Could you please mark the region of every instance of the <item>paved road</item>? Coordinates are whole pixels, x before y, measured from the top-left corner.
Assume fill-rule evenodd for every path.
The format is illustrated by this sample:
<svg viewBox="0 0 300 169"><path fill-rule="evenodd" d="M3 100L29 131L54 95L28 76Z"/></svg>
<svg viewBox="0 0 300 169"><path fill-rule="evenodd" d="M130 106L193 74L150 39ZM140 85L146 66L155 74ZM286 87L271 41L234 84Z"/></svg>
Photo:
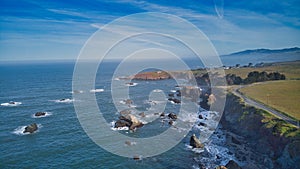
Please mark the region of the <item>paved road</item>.
<svg viewBox="0 0 300 169"><path fill-rule="evenodd" d="M299 122L285 115L278 111L266 106L266 105L263 104L249 98L239 92L239 88L240 89L246 86L241 86L234 89L233 89L232 93L237 96L244 99L244 102L249 105L253 106L257 108L262 109L269 112L274 115L293 125L299 128Z"/></svg>

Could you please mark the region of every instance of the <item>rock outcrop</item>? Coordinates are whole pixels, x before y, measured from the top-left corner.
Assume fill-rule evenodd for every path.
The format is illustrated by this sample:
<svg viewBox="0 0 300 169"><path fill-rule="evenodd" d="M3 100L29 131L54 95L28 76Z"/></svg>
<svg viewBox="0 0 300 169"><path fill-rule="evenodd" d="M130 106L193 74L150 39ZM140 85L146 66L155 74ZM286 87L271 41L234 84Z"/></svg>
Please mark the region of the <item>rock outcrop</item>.
<svg viewBox="0 0 300 169"><path fill-rule="evenodd" d="M38 127L36 123L32 123L34 124L31 124L25 127L25 131L24 129L23 133L28 133L26 132L32 133L38 130Z"/></svg>
<svg viewBox="0 0 300 169"><path fill-rule="evenodd" d="M41 116L45 116L46 114L46 112L39 112L35 113L36 118L37 117Z"/></svg>
<svg viewBox="0 0 300 169"><path fill-rule="evenodd" d="M170 119L175 120L177 119L177 115L173 113L169 113L168 116Z"/></svg>
<svg viewBox="0 0 300 169"><path fill-rule="evenodd" d="M181 102L179 99L175 98L169 98L168 100L176 104L180 104Z"/></svg>
<svg viewBox="0 0 300 169"><path fill-rule="evenodd" d="M193 134L190 139L190 146L192 146L192 148L203 148L204 146L205 145L201 143L199 139L194 135L196 134Z"/></svg>
<svg viewBox="0 0 300 169"><path fill-rule="evenodd" d="M114 127L116 128L121 127L129 127L130 130L135 130L135 129L143 126L144 124L139 121L135 116L131 114L128 114L124 116L120 116L119 119L120 120L117 120Z"/></svg>

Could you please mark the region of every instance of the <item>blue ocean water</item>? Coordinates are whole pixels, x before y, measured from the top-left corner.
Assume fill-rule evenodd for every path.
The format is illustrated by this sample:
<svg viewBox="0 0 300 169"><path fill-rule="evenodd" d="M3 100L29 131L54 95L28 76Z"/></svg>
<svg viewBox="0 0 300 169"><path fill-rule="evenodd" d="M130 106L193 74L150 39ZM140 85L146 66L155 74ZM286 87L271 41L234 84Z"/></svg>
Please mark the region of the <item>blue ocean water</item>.
<svg viewBox="0 0 300 169"><path fill-rule="evenodd" d="M185 138L182 142L172 149L158 156L148 158L138 161L128 158L117 156L106 151L94 143L85 133L81 127L77 119L72 102L59 102L60 99L72 99L72 78L74 63L30 63L26 64L4 64L0 66L0 103L6 103L10 101L23 103L17 106L0 106L0 136L1 140L0 161L0 168L106 168L141 168L145 169L149 168L190 168L198 163L193 158L200 156L186 148L189 138ZM107 113L105 116L109 122L117 119L117 115L109 98L110 88L109 84L114 66L107 63L103 68L105 70L97 76L96 87L104 90L104 92L96 93L102 111ZM139 135L154 135L159 124L142 128L134 134ZM39 129L35 134L21 134L25 126L32 123L38 123ZM143 105L144 98L140 98L141 92L146 90L139 83L133 93L137 98L134 99L138 105ZM40 111L49 112L49 116L34 119L33 114ZM160 81L159 85L168 90L174 86L170 85L170 81ZM158 82L150 82L152 86Z"/></svg>
<svg viewBox="0 0 300 169"><path fill-rule="evenodd" d="M155 168L170 169L199 168L200 162L213 169L217 165L226 163L235 156L230 155L225 145L225 137L221 130L217 130L211 138L210 142L206 143L203 151L194 151L188 146L190 135L198 131L193 129L178 145L166 152L157 156L147 158L137 161L130 158L121 157L108 152L97 145L89 138L82 128L77 118L72 101L72 79L74 66L74 62L48 63L14 63L0 64L0 103L7 103L11 101L23 103L16 106L6 106L6 104L0 106L0 112L1 116L0 121L0 168L101 168L105 169L112 168L122 168L151 169ZM115 121L118 117L117 111L114 107L111 96L111 86L112 75L117 63L111 63L109 62L102 65L98 71L95 84L96 88L100 91L95 93L99 107L108 123ZM145 110L150 106L147 102L149 92L155 89L163 90L166 94L175 88L176 83L172 80L165 80L161 81L137 81L137 85L130 88L130 97L139 110ZM119 131L133 137L148 137L156 135L166 130L169 126L161 127L161 123L159 121L146 125L138 130L134 133ZM31 134L21 134L25 126L33 123L37 123L39 127L38 132ZM168 112L174 112L178 111L177 105L168 103L167 108ZM47 112L48 116L40 118L34 118L33 114L40 111ZM189 65L192 69L200 66L191 61ZM217 159L215 154L221 154ZM193 112L196 116L198 112ZM59 99L67 99L62 101Z"/></svg>

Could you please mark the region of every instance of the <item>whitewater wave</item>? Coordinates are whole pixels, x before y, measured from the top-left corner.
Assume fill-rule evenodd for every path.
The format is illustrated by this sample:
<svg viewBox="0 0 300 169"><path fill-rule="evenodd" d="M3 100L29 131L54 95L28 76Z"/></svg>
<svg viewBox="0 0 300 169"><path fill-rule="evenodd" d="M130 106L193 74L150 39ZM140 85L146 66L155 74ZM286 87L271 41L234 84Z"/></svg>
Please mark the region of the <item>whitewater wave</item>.
<svg viewBox="0 0 300 169"><path fill-rule="evenodd" d="M22 104L22 102L15 102L11 101L7 103L1 103L1 106L13 106L11 107L15 106L18 106Z"/></svg>
<svg viewBox="0 0 300 169"><path fill-rule="evenodd" d="M178 91L174 90L170 90L171 93L176 93Z"/></svg>
<svg viewBox="0 0 300 169"><path fill-rule="evenodd" d="M111 130L115 131L128 130L129 130L129 127L121 127L115 128L115 125L116 121L112 121L110 124L111 128Z"/></svg>
<svg viewBox="0 0 300 169"><path fill-rule="evenodd" d="M154 89L156 90L153 90L153 92L163 92L163 90L158 89Z"/></svg>
<svg viewBox="0 0 300 169"><path fill-rule="evenodd" d="M118 102L125 105L127 104L125 100L121 100L121 101Z"/></svg>
<svg viewBox="0 0 300 169"><path fill-rule="evenodd" d="M52 112L43 112L47 114L40 116L35 116L35 113L31 115L33 116L30 117L35 118L40 118L47 117L52 115Z"/></svg>
<svg viewBox="0 0 300 169"><path fill-rule="evenodd" d="M54 100L55 102L60 103L71 103L75 100L73 99L60 99L58 100Z"/></svg>
<svg viewBox="0 0 300 169"><path fill-rule="evenodd" d="M197 121L196 118L197 120L197 115L196 113L192 113L183 111L183 112L179 114L179 117L178 117L181 121L186 122L193 124Z"/></svg>
<svg viewBox="0 0 300 169"><path fill-rule="evenodd" d="M75 90L70 92L70 93L75 94L79 94L84 92L81 90Z"/></svg>
<svg viewBox="0 0 300 169"><path fill-rule="evenodd" d="M170 103L176 105L180 105L180 103L175 103L175 102L171 100L170 102L169 100Z"/></svg>
<svg viewBox="0 0 300 169"><path fill-rule="evenodd" d="M104 89L94 89L90 90L91 94L92 93L104 92Z"/></svg>
<svg viewBox="0 0 300 169"><path fill-rule="evenodd" d="M24 135L33 134L28 132L24 133L22 132L25 130L26 126L20 126L15 129L14 130L12 133L16 135L20 135L20 136ZM38 128L38 130L33 133L35 133L39 132L39 129L43 127L41 124L37 124Z"/></svg>
<svg viewBox="0 0 300 169"><path fill-rule="evenodd" d="M188 144L185 144L186 148L191 151L192 151L197 154L203 153L205 151L204 148L194 148Z"/></svg>
<svg viewBox="0 0 300 169"><path fill-rule="evenodd" d="M189 150L201 155L197 158L195 160L199 163L203 164L206 168L213 168L217 165L225 165L229 162L228 161L233 159L233 160L237 161L233 153L230 153L229 149L226 146L226 134L219 128L217 128L214 132L213 131L209 130L209 122L208 124L207 122L208 126L203 126L199 127L196 122L195 128L196 126L197 130L200 130L200 138L198 139L202 140L201 136L202 137L207 137L204 135L209 134L211 134L209 139L205 142L203 142L204 146L204 148L200 149L194 148L193 150L190 145L186 144L186 148ZM202 112L202 115L207 115L208 118L213 114L217 113L208 111L206 112ZM214 133L212 135L210 132Z"/></svg>

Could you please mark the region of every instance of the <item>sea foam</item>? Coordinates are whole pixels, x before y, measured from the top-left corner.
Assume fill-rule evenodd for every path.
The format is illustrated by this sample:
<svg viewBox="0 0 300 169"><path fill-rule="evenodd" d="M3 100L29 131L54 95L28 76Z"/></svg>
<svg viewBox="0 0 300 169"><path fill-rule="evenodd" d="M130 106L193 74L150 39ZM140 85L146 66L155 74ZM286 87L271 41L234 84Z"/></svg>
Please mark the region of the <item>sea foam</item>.
<svg viewBox="0 0 300 169"><path fill-rule="evenodd" d="M70 93L75 94L79 94L85 92L81 90L73 90L75 91L71 91Z"/></svg>
<svg viewBox="0 0 300 169"><path fill-rule="evenodd" d="M60 99L58 100L54 100L55 102L60 103L71 103L75 100L73 99Z"/></svg>
<svg viewBox="0 0 300 169"><path fill-rule="evenodd" d="M18 106L22 104L22 102L11 102L13 101L6 103L1 103L1 106L12 106L10 107Z"/></svg>
<svg viewBox="0 0 300 169"><path fill-rule="evenodd" d="M90 90L91 94L92 93L104 92L104 89L94 89Z"/></svg>
<svg viewBox="0 0 300 169"><path fill-rule="evenodd" d="M113 121L109 124L111 125L111 129L115 131L128 130L129 130L129 127L121 127L115 128L115 125L116 121Z"/></svg>

